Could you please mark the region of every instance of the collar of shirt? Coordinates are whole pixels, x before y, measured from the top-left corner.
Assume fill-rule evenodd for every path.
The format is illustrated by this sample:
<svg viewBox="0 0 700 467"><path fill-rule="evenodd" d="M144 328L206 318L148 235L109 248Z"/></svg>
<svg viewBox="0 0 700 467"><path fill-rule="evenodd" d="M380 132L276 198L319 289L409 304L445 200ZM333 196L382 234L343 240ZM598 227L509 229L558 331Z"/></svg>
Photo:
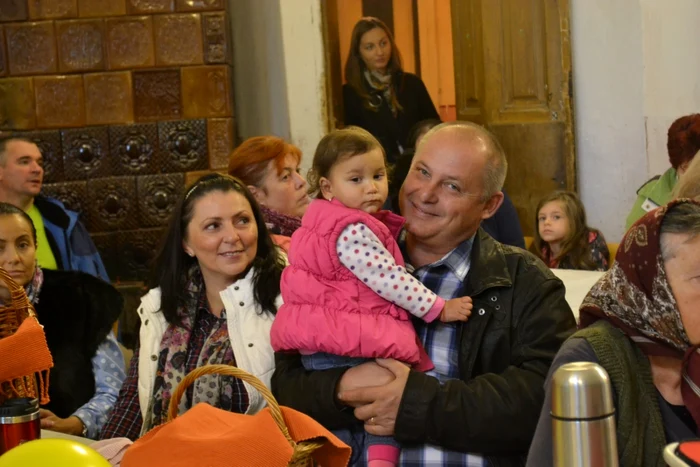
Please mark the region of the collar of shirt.
<svg viewBox="0 0 700 467"><path fill-rule="evenodd" d="M435 262L416 269L410 262L410 257L406 249L406 231L404 228L398 238L398 244L406 262L406 269L410 274L418 273L422 270L431 269L443 265L450 269L455 276L461 281L464 281L470 268L471 254L472 248L476 234L465 240L439 260Z"/></svg>

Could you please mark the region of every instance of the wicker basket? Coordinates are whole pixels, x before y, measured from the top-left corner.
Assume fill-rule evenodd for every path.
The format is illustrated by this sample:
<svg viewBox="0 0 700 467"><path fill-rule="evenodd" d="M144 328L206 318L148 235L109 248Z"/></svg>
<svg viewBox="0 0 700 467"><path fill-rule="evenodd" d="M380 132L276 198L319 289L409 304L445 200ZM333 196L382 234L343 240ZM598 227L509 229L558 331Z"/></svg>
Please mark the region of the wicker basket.
<svg viewBox="0 0 700 467"><path fill-rule="evenodd" d="M288 467L309 467L313 465L312 453L324 445L320 441L306 441L297 443L291 438L279 405L269 389L256 377L236 367L227 365L207 365L191 371L177 387L170 400L168 414L168 422L173 420L177 417L180 400L188 388L198 377L211 374L217 374L235 377L245 381L259 391L267 403L271 416L294 451Z"/></svg>
<svg viewBox="0 0 700 467"><path fill-rule="evenodd" d="M36 313L25 292L24 288L15 282L9 274L2 268L0 268L0 280L4 282L10 292L10 301L8 305L0 305L0 339L8 337L14 334L25 319L29 317L36 318ZM43 387L38 387L37 382L37 375L31 374L13 380L0 383L0 405L4 403L7 399L27 397L33 398L38 397L45 392ZM44 385L43 381L40 380L40 385Z"/></svg>

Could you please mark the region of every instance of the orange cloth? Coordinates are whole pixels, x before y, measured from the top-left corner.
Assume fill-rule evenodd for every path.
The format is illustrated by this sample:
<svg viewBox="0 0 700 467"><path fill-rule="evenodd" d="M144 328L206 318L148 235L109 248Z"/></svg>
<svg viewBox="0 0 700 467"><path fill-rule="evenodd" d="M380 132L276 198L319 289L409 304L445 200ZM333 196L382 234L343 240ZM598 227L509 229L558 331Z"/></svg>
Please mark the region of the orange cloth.
<svg viewBox="0 0 700 467"><path fill-rule="evenodd" d="M274 421L268 408L255 415L247 415L228 412L201 402L175 420L155 428L128 448L122 461L121 467L149 467L157 465L166 465L172 467L189 467L196 465L211 467L266 467L287 466L293 453L292 448ZM311 455L317 463L326 467L346 466L350 460L351 449L310 417L289 408L281 407L291 438L296 442L318 438L326 438L326 444Z"/></svg>
<svg viewBox="0 0 700 467"><path fill-rule="evenodd" d="M42 375L39 379L39 394L29 394L28 396L39 398L42 405L48 403L48 371L54 364L47 344L45 335L42 327L34 317L27 317L13 335L0 339L0 383L14 383L15 389L17 385L17 379L37 374ZM13 394L5 394L5 397L13 398ZM3 384L3 389L9 385Z"/></svg>

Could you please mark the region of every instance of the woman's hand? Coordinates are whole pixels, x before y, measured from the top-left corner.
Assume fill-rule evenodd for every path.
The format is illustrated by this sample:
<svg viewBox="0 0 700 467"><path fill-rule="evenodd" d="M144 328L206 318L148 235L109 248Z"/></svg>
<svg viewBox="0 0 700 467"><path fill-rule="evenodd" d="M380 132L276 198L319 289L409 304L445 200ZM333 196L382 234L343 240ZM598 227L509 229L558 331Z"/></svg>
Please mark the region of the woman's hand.
<svg viewBox="0 0 700 467"><path fill-rule="evenodd" d="M40 428L76 436L82 436L84 427L83 423L77 416L71 416L67 418L60 418L50 411L45 409L40 409L41 424Z"/></svg>

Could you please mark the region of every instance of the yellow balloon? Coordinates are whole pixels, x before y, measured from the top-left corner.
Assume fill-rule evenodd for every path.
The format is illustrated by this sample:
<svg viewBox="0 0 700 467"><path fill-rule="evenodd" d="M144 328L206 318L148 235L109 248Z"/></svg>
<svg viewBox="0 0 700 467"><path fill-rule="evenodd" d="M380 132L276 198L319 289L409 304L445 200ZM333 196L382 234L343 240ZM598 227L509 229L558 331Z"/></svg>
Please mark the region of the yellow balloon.
<svg viewBox="0 0 700 467"><path fill-rule="evenodd" d="M10 450L0 457L0 467L111 467L109 462L92 448L77 442L65 439L40 439L25 443Z"/></svg>

